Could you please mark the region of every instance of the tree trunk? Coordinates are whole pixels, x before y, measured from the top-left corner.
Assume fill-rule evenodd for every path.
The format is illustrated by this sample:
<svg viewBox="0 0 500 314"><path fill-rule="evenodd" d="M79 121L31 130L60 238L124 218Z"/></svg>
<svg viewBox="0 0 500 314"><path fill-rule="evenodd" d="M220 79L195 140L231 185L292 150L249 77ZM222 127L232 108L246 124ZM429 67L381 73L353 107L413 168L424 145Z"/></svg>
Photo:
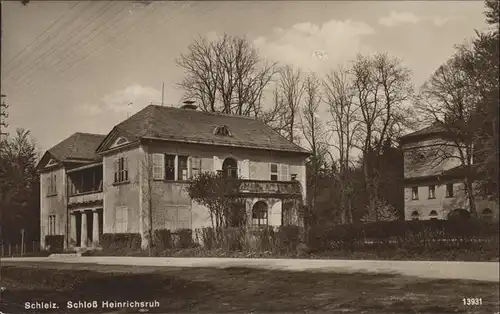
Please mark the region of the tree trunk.
<svg viewBox="0 0 500 314"><path fill-rule="evenodd" d="M366 190L368 198L368 216L373 218L376 221L378 221L378 215L377 211L376 204L377 197L374 184L374 177L372 173L373 172L372 165L369 160L371 158L370 154L365 154L363 162L364 164L363 170L364 172L364 177L366 186Z"/></svg>
<svg viewBox="0 0 500 314"><path fill-rule="evenodd" d="M469 203L469 207L470 211L472 217L477 218L478 218L478 216L476 208L476 200L474 192L473 183L471 179L466 177L465 181L466 191Z"/></svg>

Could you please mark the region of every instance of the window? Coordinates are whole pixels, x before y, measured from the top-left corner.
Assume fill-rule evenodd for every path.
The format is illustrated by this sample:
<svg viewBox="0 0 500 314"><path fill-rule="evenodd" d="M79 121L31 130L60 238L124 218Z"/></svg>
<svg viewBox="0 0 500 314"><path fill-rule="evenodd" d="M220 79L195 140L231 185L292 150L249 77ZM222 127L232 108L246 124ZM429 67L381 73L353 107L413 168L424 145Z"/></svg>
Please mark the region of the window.
<svg viewBox="0 0 500 314"><path fill-rule="evenodd" d="M194 178L198 176L201 172L201 158L199 157L191 157L191 178Z"/></svg>
<svg viewBox="0 0 500 314"><path fill-rule="evenodd" d="M120 157L115 161L114 168L114 182L117 183L127 182L128 180L128 161L127 157Z"/></svg>
<svg viewBox="0 0 500 314"><path fill-rule="evenodd" d="M175 180L175 155L165 155L165 179L168 180Z"/></svg>
<svg viewBox="0 0 500 314"><path fill-rule="evenodd" d="M128 222L128 208L123 206L120 206L115 208L115 232L118 233L125 233L127 232Z"/></svg>
<svg viewBox="0 0 500 314"><path fill-rule="evenodd" d="M222 168L224 177L225 176L231 178L238 178L238 171L237 162L235 159L231 158L226 158L223 163Z"/></svg>
<svg viewBox="0 0 500 314"><path fill-rule="evenodd" d="M431 210L429 214L430 220L437 220L438 218L437 219L438 214L437 214L436 210Z"/></svg>
<svg viewBox="0 0 500 314"><path fill-rule="evenodd" d="M51 172L47 178L47 196L57 195L57 189L56 174Z"/></svg>
<svg viewBox="0 0 500 314"><path fill-rule="evenodd" d="M481 214L482 219L486 220L487 221L492 221L493 219L493 212L488 208L487 208L483 210Z"/></svg>
<svg viewBox="0 0 500 314"><path fill-rule="evenodd" d="M49 162L48 162L46 167L52 166L57 164L57 161L53 160L55 159L50 159Z"/></svg>
<svg viewBox="0 0 500 314"><path fill-rule="evenodd" d="M412 187L412 200L418 200L418 187Z"/></svg>
<svg viewBox="0 0 500 314"><path fill-rule="evenodd" d="M270 163L270 176L271 181L289 181L290 179L289 165L287 164L276 164L272 163L271 165Z"/></svg>
<svg viewBox="0 0 500 314"><path fill-rule="evenodd" d="M290 179L289 169L289 165L285 164L281 164L280 167L280 181L289 181Z"/></svg>
<svg viewBox="0 0 500 314"><path fill-rule="evenodd" d="M220 125L215 128L213 133L216 135L223 136L232 136L231 132L230 132L228 127L224 125Z"/></svg>
<svg viewBox="0 0 500 314"><path fill-rule="evenodd" d="M446 197L453 197L454 194L453 183L450 183L446 185Z"/></svg>
<svg viewBox="0 0 500 314"><path fill-rule="evenodd" d="M270 165L271 181L278 181L278 165L276 164L272 164Z"/></svg>
<svg viewBox="0 0 500 314"><path fill-rule="evenodd" d="M257 226L263 226L268 225L268 208L266 203L262 201L259 201L253 206L252 211L252 225Z"/></svg>
<svg viewBox="0 0 500 314"><path fill-rule="evenodd" d="M188 180L188 166L187 159L188 161L188 156L178 156L178 180Z"/></svg>
<svg viewBox="0 0 500 314"><path fill-rule="evenodd" d="M413 211L411 215L411 220L419 220L419 216L420 216L418 212L419 211Z"/></svg>
<svg viewBox="0 0 500 314"><path fill-rule="evenodd" d="M431 199L435 199L435 185L430 185L429 188L429 193L428 198Z"/></svg>
<svg viewBox="0 0 500 314"><path fill-rule="evenodd" d="M123 145L129 142L124 138L123 137L119 138L115 143L114 146L118 146Z"/></svg>
<svg viewBox="0 0 500 314"><path fill-rule="evenodd" d="M55 235L56 233L56 215L49 215L48 220L48 235Z"/></svg>
<svg viewBox="0 0 500 314"><path fill-rule="evenodd" d="M154 154L152 155L153 165L153 170L152 168L153 174L153 180L163 180L165 176L165 155L163 154Z"/></svg>

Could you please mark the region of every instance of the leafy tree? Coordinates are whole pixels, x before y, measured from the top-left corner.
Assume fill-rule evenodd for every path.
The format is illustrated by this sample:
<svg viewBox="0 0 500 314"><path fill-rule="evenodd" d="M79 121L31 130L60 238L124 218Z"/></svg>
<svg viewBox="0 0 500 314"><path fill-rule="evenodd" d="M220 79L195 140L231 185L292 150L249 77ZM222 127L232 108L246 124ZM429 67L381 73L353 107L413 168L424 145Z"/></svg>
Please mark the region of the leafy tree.
<svg viewBox="0 0 500 314"><path fill-rule="evenodd" d="M225 176L221 173L204 172L199 175L190 183L186 189L192 200L208 208L212 225L215 228L241 226L246 220L244 209L239 202L237 195L239 190L239 179L231 178Z"/></svg>
<svg viewBox="0 0 500 314"><path fill-rule="evenodd" d="M17 129L14 137L8 137L0 142L0 211L1 235L2 239L12 243L20 243L20 230L25 228L26 240L39 240L39 205L40 196L39 185L39 178L36 168L36 164L39 158L35 142L31 138L29 131L22 129Z"/></svg>

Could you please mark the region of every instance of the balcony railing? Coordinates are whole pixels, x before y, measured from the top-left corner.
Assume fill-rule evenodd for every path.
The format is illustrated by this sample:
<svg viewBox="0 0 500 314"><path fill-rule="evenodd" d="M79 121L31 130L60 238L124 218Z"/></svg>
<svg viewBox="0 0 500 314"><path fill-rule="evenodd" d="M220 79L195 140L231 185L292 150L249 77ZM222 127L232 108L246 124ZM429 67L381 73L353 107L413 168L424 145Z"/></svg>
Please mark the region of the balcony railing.
<svg viewBox="0 0 500 314"><path fill-rule="evenodd" d="M103 198L103 192L101 191L89 191L91 192L87 192L73 195L69 196L68 205L84 204L97 203L102 202Z"/></svg>
<svg viewBox="0 0 500 314"><path fill-rule="evenodd" d="M241 180L239 189L241 194L265 194L278 195L301 196L301 187L299 181L271 181L249 180Z"/></svg>

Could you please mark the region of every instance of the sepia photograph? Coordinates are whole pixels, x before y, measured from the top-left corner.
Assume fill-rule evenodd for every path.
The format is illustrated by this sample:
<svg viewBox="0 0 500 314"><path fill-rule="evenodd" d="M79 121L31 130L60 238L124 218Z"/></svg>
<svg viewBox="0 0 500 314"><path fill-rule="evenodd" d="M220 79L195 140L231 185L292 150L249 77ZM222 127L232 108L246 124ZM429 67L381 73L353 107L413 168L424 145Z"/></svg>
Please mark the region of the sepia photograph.
<svg viewBox="0 0 500 314"><path fill-rule="evenodd" d="M439 1L277 1L84 1L2 0L1 4L0 139L0 314L37 313L429 313L500 313L499 192L499 0Z"/></svg>

